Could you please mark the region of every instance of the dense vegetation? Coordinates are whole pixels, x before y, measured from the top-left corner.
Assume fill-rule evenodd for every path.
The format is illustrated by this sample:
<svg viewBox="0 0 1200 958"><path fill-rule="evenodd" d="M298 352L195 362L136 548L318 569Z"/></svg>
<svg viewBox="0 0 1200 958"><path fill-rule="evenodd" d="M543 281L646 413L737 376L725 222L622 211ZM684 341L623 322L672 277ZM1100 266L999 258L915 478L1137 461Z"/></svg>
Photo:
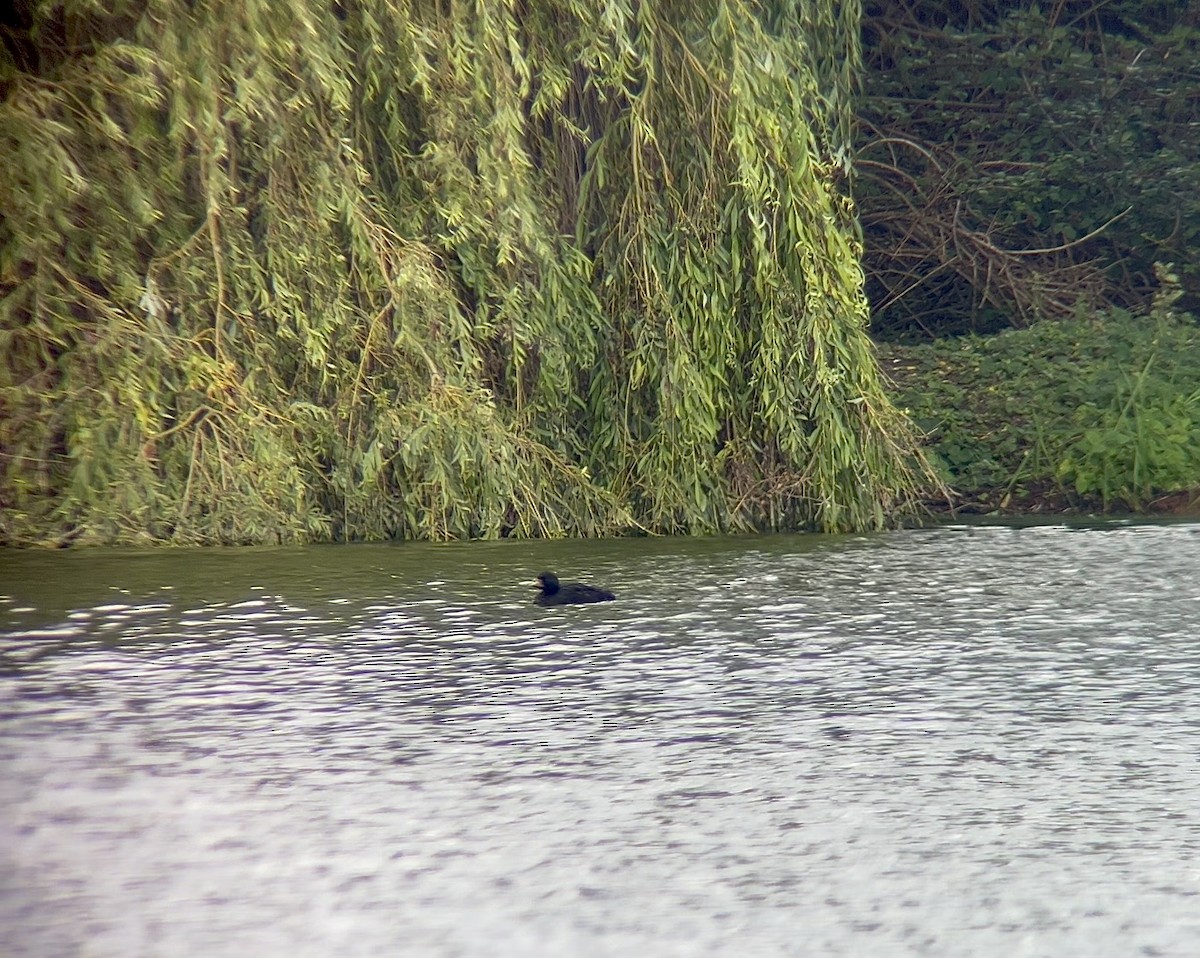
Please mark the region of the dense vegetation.
<svg viewBox="0 0 1200 958"><path fill-rule="evenodd" d="M1169 490L1200 488L1195 320L1200 288L1200 6L1166 0L880 1L838 2L549 0L527 3L115 0L20 0L0 16L0 542L225 542L881 527L904 511L923 466L907 422L884 392L866 330L868 313L904 405L928 436L938 474L976 506L1143 508Z"/></svg>
<svg viewBox="0 0 1200 958"><path fill-rule="evenodd" d="M913 440L883 390L869 339L856 215L848 199L852 88L859 64L859 4L819 0L765 6L745 0L496 3L125 0L22 0L4 15L4 58L0 63L0 397L0 538L9 542L251 542L349 538L596 534L639 528L665 532L763 528L865 529L885 524L910 496Z"/></svg>
<svg viewBox="0 0 1200 958"><path fill-rule="evenodd" d="M864 23L866 69L857 148L858 185L876 337L912 342L970 331L982 332L1075 316L1078 311L1109 307L1145 312L1158 288L1154 264L1173 264L1184 291L1183 310L1200 308L1200 5L1163 0L1090 0L941 2L937 0L870 0Z"/></svg>
<svg viewBox="0 0 1200 958"><path fill-rule="evenodd" d="M1180 292L1166 276L1165 289L1146 317L1120 310L986 336L971 335L918 346L885 346L884 367L896 381L898 398L927 436L929 453L962 507L972 511L1122 511L1127 510L1196 511L1195 492L1200 485L1200 329L1192 318L1171 308Z"/></svg>
<svg viewBox="0 0 1200 958"><path fill-rule="evenodd" d="M1194 317L1200 298L1200 5L1152 0L955 3L871 0L864 25L867 88L860 109L856 191L864 227L874 335L885 342L885 367L898 381L897 398L927 435L928 450L961 507L979 511L1199 509L1200 500L1200 338Z"/></svg>

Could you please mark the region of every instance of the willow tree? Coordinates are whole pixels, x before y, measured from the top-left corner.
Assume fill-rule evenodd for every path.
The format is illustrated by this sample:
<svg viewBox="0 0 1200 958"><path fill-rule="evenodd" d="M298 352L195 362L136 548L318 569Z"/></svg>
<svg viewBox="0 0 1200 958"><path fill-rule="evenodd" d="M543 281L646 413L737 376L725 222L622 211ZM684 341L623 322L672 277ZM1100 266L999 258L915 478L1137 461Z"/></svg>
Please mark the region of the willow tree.
<svg viewBox="0 0 1200 958"><path fill-rule="evenodd" d="M240 541L609 533L637 526L663 532L798 526L832 530L882 526L904 502L910 485L911 434L883 393L868 339L855 215L846 195L850 95L858 63L856 2L494 0L369 0L328 4L310 0L123 0L102 11L91 1L26 2L0 65L0 150L9 162L0 184L0 321L3 334L0 508L9 541Z"/></svg>

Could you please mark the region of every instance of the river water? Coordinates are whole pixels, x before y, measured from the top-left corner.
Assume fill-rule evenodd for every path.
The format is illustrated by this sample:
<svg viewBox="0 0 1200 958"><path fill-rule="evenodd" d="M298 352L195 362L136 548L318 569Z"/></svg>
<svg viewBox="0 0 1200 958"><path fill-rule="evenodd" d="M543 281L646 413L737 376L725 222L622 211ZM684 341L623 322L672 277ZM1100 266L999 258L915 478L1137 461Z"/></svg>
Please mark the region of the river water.
<svg viewBox="0 0 1200 958"><path fill-rule="evenodd" d="M17 958L440 956L539 958L566 956L1193 956L1200 953L1200 524L955 526L868 536L320 547L281 550L0 553L0 953ZM543 568L610 587L618 602L551 610L532 606L530 580Z"/></svg>

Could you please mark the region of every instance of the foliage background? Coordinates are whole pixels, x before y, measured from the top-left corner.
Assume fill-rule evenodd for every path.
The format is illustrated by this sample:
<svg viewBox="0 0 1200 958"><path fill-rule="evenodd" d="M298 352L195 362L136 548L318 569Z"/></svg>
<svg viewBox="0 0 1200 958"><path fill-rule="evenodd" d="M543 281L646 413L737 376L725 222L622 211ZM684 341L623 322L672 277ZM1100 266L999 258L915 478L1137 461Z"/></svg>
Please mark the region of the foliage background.
<svg viewBox="0 0 1200 958"><path fill-rule="evenodd" d="M960 507L975 511L1141 510L1200 506L1200 344L1193 312L1200 301L1200 5L1162 0L943 3L873 0L865 5L864 49L867 66L856 157L874 335L884 345L885 367L897 381L896 396L925 435L927 450Z"/></svg>
<svg viewBox="0 0 1200 958"><path fill-rule="evenodd" d="M864 6L865 89L857 147L858 199L863 214L875 337L908 342L1067 318L1103 307L1146 312L1156 291L1155 263L1173 264L1184 293L1181 309L1200 307L1200 5L1174 0L1071 0L950 3L909 0L872 0Z"/></svg>
<svg viewBox="0 0 1200 958"><path fill-rule="evenodd" d="M2 542L227 542L878 527L904 511L922 455L881 386L866 329L865 276L877 339L910 343L1016 327L1029 333L935 345L888 361L947 481L992 503L1051 487L1076 504L1144 507L1158 491L1198 486L1189 310L1200 303L1200 7L1168 0L937 3L900 0L837 2L496 3L122 0L21 0L0 15L0 523ZM867 69L858 99L860 28Z"/></svg>
<svg viewBox="0 0 1200 958"><path fill-rule="evenodd" d="M5 14L0 83L0 346L0 538L10 542L236 542L750 529L879 527L902 508L912 484L913 440L883 391L869 339L855 214L847 198L852 87L858 70L859 4L811 0L766 6L737 0L501 3L121 0L22 0Z"/></svg>

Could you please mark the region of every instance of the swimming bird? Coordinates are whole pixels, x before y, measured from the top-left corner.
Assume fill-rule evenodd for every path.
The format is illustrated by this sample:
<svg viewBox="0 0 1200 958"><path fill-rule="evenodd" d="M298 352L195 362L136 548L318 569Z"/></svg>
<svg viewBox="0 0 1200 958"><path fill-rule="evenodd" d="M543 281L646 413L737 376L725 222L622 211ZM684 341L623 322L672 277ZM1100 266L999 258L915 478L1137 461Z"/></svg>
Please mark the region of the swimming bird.
<svg viewBox="0 0 1200 958"><path fill-rule="evenodd" d="M569 583L561 584L555 574L549 571L540 573L536 580L542 591L534 599L536 605L546 606L610 601L615 599L614 594L606 590L590 585L578 583Z"/></svg>

